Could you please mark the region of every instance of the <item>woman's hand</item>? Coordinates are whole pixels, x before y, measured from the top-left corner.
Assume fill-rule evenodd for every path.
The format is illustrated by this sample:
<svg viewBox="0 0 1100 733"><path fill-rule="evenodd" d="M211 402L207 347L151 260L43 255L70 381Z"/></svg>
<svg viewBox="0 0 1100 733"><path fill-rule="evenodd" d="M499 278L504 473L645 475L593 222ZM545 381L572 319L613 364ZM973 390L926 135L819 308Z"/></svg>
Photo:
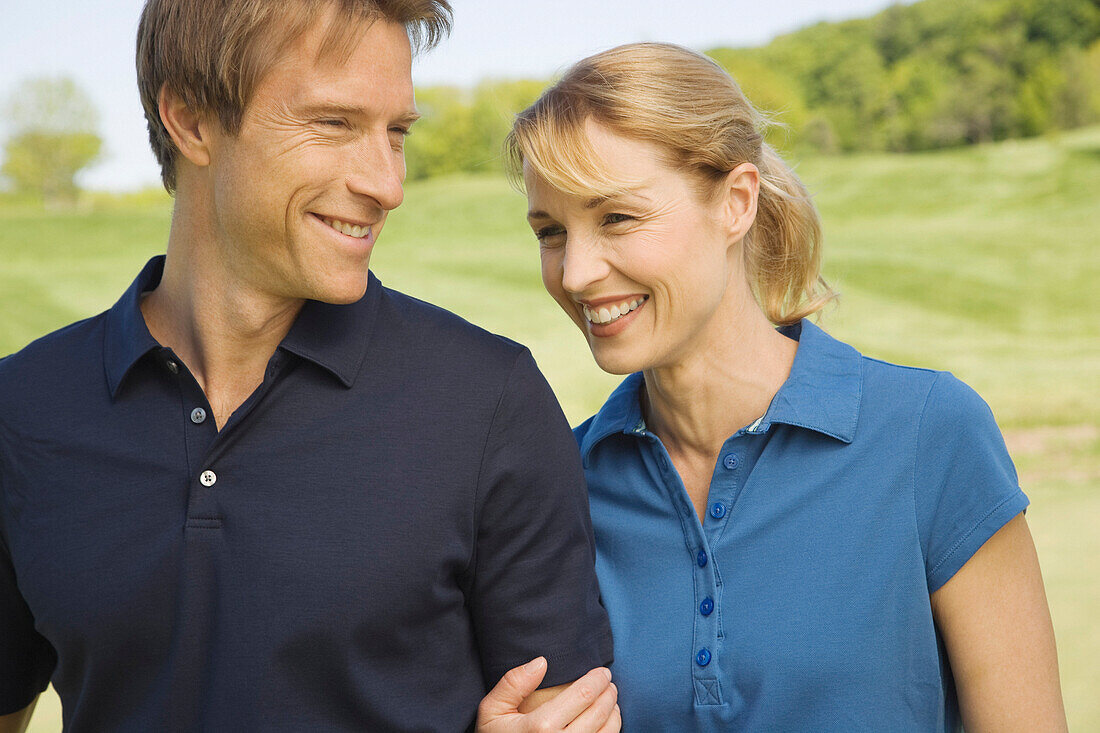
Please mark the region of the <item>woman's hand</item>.
<svg viewBox="0 0 1100 733"><path fill-rule="evenodd" d="M1014 518L992 536L946 584L931 595L933 615L943 635L957 689L964 726L968 732L997 731L1066 731L1066 720L1061 696L1054 635L1034 545L1023 514Z"/></svg>
<svg viewBox="0 0 1100 733"><path fill-rule="evenodd" d="M515 733L565 731L572 733L617 733L621 727L621 718L617 704L617 689L611 681L611 673L605 668L594 669L570 685L536 691L546 672L547 662L542 656L524 665L510 670L480 703L477 721L477 733Z"/></svg>

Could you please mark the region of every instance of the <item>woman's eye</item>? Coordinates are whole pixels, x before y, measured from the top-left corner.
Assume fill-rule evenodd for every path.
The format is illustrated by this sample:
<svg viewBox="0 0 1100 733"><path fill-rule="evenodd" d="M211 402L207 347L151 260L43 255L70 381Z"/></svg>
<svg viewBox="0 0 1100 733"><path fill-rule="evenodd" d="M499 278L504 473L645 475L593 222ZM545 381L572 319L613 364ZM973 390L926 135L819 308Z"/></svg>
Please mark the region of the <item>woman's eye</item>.
<svg viewBox="0 0 1100 733"><path fill-rule="evenodd" d="M558 226L547 226L536 230L535 235L538 241L544 245L553 245L558 243L558 239L564 236L565 230Z"/></svg>
<svg viewBox="0 0 1100 733"><path fill-rule="evenodd" d="M604 224L615 224L634 219L631 216L619 213L608 213L604 218Z"/></svg>

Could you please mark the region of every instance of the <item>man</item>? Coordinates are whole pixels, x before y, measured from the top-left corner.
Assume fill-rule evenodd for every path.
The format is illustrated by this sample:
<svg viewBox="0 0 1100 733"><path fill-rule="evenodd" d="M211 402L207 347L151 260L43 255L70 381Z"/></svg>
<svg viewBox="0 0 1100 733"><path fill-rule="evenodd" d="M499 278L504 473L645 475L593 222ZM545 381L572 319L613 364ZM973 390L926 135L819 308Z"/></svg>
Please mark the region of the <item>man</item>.
<svg viewBox="0 0 1100 733"><path fill-rule="evenodd" d="M430 47L449 29L450 9L445 0L148 0L138 32L138 73L151 139L175 205L166 257L153 258L112 310L53 333L0 362L0 715L0 730L21 730L40 691L51 679L63 702L67 731L409 730L457 731L472 727L479 699L508 669L545 654L505 680L481 710L485 730L562 726L574 717L593 731L613 722L614 689L603 666L610 658L609 632L594 576L591 532L576 446L557 404L526 349L385 287L367 271L370 253L388 215L402 200L403 139L417 115L411 90L411 40ZM533 697L518 707L540 679L553 690ZM577 685L540 708L538 704L578 677Z"/></svg>

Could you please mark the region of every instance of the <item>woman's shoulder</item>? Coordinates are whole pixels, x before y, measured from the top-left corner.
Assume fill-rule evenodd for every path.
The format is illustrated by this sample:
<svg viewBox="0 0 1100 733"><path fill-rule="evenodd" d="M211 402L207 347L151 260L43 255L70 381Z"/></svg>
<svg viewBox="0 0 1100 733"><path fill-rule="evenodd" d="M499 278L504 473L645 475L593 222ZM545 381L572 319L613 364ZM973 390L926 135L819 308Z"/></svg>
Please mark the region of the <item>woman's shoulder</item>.
<svg viewBox="0 0 1100 733"><path fill-rule="evenodd" d="M976 390L949 371L903 365L863 355L863 381L862 387L864 408L893 412L902 411L924 423L928 421L965 421L992 415L989 406Z"/></svg>

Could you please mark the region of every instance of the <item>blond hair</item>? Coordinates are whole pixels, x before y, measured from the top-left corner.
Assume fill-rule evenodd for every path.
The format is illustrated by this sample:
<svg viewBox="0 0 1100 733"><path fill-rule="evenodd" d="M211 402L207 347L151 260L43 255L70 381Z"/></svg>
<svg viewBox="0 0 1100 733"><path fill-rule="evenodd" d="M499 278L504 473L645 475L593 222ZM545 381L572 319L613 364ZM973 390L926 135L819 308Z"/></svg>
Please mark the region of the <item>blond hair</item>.
<svg viewBox="0 0 1100 733"><path fill-rule="evenodd" d="M592 56L575 64L531 106L518 115L504 145L509 174L520 186L524 164L557 189L585 197L602 197L622 192L630 183L611 179L596 159L584 129L589 119L617 134L654 144L667 153L666 164L695 178L704 197L716 191L716 183L737 166L748 161L760 170L760 187L756 220L743 241L745 267L753 291L766 316L775 324L789 324L818 311L836 295L820 276L821 222L805 186L762 136L769 122L745 97L734 80L713 61L691 50L670 44L642 43L624 45Z"/></svg>
<svg viewBox="0 0 1100 733"><path fill-rule="evenodd" d="M165 188L171 193L175 187L175 165L177 150L159 116L158 96L165 85L194 110L215 113L224 129L234 135L239 129L245 109L257 84L292 42L310 27L327 4L335 2L337 14L327 29L319 55L348 51L364 24L381 18L404 26L415 50L433 47L451 29L452 13L448 0L147 0L138 28L136 60L139 90L147 121L152 149L159 163Z"/></svg>

